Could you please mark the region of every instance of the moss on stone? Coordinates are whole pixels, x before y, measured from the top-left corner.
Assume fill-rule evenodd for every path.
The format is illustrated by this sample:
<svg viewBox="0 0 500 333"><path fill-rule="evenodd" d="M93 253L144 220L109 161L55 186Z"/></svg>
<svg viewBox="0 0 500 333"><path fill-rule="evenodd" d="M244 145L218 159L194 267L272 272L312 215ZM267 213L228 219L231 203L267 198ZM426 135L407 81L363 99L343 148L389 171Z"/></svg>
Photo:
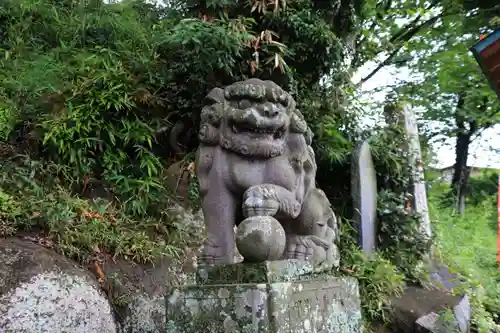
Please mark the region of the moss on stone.
<svg viewBox="0 0 500 333"><path fill-rule="evenodd" d="M308 331L327 332L357 333L362 331L359 293L356 280L351 278L324 278L317 280L312 280L266 283L192 285L180 288L172 289L167 300L167 333L197 333L201 332L226 333L233 332L244 333L278 333Z"/></svg>
<svg viewBox="0 0 500 333"><path fill-rule="evenodd" d="M230 283L267 283L293 281L320 275L313 273L313 267L309 262L296 260L282 260L278 261L268 261L260 263L242 263L225 265L207 266L202 266L198 268L197 277L197 283L201 285L221 284Z"/></svg>

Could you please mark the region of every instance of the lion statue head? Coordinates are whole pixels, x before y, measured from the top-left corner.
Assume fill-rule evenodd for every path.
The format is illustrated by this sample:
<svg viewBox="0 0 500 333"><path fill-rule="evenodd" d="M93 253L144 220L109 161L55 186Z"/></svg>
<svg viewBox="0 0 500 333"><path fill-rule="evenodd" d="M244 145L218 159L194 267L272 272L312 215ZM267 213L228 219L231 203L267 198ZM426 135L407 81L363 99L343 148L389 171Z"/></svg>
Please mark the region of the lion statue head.
<svg viewBox="0 0 500 333"><path fill-rule="evenodd" d="M242 155L260 157L274 157L282 155L285 151L287 139L290 133L300 133L307 137L311 133L300 111L296 109L296 104L291 95L286 92L273 82L256 79L250 79L227 86L225 89L215 88L206 96L205 105L201 113L201 123L199 137L201 143L208 145L220 145L224 148Z"/></svg>

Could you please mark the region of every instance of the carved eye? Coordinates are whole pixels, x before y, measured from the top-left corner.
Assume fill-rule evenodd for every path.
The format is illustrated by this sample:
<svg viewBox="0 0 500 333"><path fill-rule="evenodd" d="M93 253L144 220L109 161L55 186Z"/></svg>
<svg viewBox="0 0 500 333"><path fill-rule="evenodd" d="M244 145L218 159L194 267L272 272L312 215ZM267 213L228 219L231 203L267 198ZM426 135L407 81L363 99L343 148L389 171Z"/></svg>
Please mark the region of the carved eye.
<svg viewBox="0 0 500 333"><path fill-rule="evenodd" d="M243 99L238 102L238 107L241 109L246 109L252 106L252 102L250 100L246 99Z"/></svg>

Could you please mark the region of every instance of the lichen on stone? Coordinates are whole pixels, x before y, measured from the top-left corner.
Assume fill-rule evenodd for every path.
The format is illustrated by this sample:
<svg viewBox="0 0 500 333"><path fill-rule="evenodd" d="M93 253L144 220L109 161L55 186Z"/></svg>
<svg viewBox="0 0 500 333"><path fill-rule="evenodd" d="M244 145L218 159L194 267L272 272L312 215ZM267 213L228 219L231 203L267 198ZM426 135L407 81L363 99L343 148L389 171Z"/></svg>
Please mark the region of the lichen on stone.
<svg viewBox="0 0 500 333"><path fill-rule="evenodd" d="M0 327L5 329L9 332L27 332L31 333L46 332L60 332L89 333L93 332L116 333L116 327L109 303L105 296L85 278L58 272L47 272L34 275L30 281L21 284L16 288L0 297Z"/></svg>
<svg viewBox="0 0 500 333"><path fill-rule="evenodd" d="M336 278L332 277L316 280L308 279L301 281L262 283L252 283L240 284L236 283L196 285L186 286L177 290L172 289L172 293L181 292L178 296L168 298L167 307L167 315L170 329L169 333L173 333L172 328L176 329L175 333L197 333L201 332L222 333L250 333L327 332L360 333L362 328L359 296L356 279Z"/></svg>

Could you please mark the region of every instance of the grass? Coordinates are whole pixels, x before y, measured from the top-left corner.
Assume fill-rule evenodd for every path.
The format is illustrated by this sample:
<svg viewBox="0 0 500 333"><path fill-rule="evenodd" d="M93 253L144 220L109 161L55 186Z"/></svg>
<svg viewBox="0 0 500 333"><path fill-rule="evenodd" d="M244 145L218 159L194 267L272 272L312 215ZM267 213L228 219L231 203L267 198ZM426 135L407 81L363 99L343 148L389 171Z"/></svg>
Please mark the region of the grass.
<svg viewBox="0 0 500 333"><path fill-rule="evenodd" d="M167 209L158 216L135 217L126 213L117 200L108 200L101 198L84 198L69 190L68 184L61 184L61 180L56 176L59 172L56 165L48 165L37 162L25 157L18 157L14 159L4 159L0 164L0 237L16 235L34 239L46 246L51 247L60 253L81 262L88 262L97 256L108 255L112 257L120 256L139 263L150 263L163 256L177 257L191 235L183 223L170 218Z"/></svg>
<svg viewBox="0 0 500 333"><path fill-rule="evenodd" d="M492 194L484 200L476 204L468 204L463 216L456 215L451 207L443 207L441 199L448 188L447 184L435 183L429 193L429 206L433 227L433 232L436 238L436 252L439 257L467 281L462 290L456 292L467 292L474 306L473 315L473 322L478 328L478 332L490 332L494 321L498 320L497 316L500 312L500 271L496 262L497 233L496 226L497 216L496 195Z"/></svg>

